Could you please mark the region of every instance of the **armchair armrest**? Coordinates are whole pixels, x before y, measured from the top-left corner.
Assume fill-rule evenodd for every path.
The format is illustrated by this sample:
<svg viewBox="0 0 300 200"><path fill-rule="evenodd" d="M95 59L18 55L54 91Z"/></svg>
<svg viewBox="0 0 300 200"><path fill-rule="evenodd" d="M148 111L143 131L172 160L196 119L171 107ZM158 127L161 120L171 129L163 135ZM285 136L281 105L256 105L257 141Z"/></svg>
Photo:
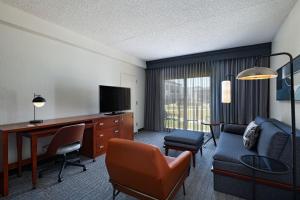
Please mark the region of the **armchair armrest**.
<svg viewBox="0 0 300 200"><path fill-rule="evenodd" d="M163 189L165 196L170 191L180 182L184 181L185 179L189 174L190 165L192 156L192 153L189 151L185 151L179 155L175 160L168 164L169 168L168 172L165 175L162 181L163 181Z"/></svg>
<svg viewBox="0 0 300 200"><path fill-rule="evenodd" d="M190 165L192 155L190 151L185 151L181 153L173 162L169 163L169 166L171 171L175 170L175 171L179 169L179 168L183 168L188 166L189 165Z"/></svg>
<svg viewBox="0 0 300 200"><path fill-rule="evenodd" d="M221 129L223 132L227 132L240 135L243 135L245 130L246 130L247 126L248 125L236 124L223 124L221 128Z"/></svg>

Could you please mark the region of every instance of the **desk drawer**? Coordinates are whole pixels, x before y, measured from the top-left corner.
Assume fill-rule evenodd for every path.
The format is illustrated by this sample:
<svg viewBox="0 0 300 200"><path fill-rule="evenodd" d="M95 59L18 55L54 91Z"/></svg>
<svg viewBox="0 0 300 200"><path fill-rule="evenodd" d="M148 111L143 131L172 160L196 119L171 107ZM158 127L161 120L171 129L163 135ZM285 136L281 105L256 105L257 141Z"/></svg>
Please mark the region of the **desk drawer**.
<svg viewBox="0 0 300 200"><path fill-rule="evenodd" d="M101 119L97 122L96 127L99 130L101 130L117 126L119 126L120 122L120 117L118 116L114 117L105 118Z"/></svg>
<svg viewBox="0 0 300 200"><path fill-rule="evenodd" d="M106 149L106 145L102 144L97 144L96 147L96 154L99 155L105 153Z"/></svg>
<svg viewBox="0 0 300 200"><path fill-rule="evenodd" d="M120 137L120 130L118 126L110 128L109 128L98 131L95 134L96 146L95 150L96 149L97 154L100 154L106 151L108 141L112 138L116 138Z"/></svg>

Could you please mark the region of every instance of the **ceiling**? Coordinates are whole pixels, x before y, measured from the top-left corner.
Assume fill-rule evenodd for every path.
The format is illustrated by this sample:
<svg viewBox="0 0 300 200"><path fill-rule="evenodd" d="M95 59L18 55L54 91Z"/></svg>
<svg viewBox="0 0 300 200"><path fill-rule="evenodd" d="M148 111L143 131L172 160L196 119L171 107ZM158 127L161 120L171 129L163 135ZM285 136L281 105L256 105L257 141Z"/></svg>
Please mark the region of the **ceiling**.
<svg viewBox="0 0 300 200"><path fill-rule="evenodd" d="M0 0L1 1L31 14L69 29L105 44L147 61L157 59L194 53L261 43L266 42L270 42L281 24L290 11L297 0Z"/></svg>

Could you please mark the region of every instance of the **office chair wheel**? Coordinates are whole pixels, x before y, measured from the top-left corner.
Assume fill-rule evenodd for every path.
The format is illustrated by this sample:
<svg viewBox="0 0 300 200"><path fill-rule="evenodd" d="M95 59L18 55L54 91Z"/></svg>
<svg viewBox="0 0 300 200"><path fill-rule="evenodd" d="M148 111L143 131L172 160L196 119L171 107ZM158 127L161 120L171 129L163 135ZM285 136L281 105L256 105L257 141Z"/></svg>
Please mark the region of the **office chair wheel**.
<svg viewBox="0 0 300 200"><path fill-rule="evenodd" d="M85 167L84 166L83 171L87 171L87 168Z"/></svg>
<svg viewBox="0 0 300 200"><path fill-rule="evenodd" d="M60 184L63 180L63 178L59 178L58 181Z"/></svg>

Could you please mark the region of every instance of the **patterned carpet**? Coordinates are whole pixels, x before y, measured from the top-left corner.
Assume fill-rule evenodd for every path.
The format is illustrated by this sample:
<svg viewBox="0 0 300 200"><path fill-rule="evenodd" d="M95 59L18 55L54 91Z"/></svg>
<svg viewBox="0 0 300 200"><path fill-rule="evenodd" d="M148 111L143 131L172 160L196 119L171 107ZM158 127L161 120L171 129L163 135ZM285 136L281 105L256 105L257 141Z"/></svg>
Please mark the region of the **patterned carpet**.
<svg viewBox="0 0 300 200"><path fill-rule="evenodd" d="M43 200L78 200L82 199L99 200L112 200L112 188L108 181L108 176L104 162L105 156L100 156L95 163L87 159L83 161L87 166L88 170L84 173L80 168L72 167L66 168L63 183L57 183L57 175L58 171L54 171L46 174L43 178L39 179L37 188L34 190L31 189L31 170L24 171L23 176L20 178L11 175L9 184L10 194L8 197L0 199L26 200L24 199ZM175 200L230 200L238 200L239 198L229 195L213 191L213 177L211 171L210 171L213 153L215 149L212 141L206 145L202 158L198 152L197 157L196 169L191 168L191 172L186 182L186 189L187 195L183 196L182 190L179 190ZM163 153L163 137L168 133L158 132L143 132L135 135L135 140L145 143L153 144L161 148ZM132 200L133 198L121 193L117 198L117 200ZM176 156L181 152L170 151L170 156Z"/></svg>

